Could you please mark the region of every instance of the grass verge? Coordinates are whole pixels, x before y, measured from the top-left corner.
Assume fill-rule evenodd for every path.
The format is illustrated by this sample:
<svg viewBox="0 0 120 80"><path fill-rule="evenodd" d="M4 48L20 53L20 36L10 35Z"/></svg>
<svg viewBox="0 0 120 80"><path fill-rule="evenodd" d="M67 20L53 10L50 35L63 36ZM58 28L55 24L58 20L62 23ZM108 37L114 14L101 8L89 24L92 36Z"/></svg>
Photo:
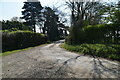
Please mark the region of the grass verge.
<svg viewBox="0 0 120 80"><path fill-rule="evenodd" d="M118 60L119 62L120 58L120 45L110 44L88 44L74 45L69 45L65 43L60 46L65 49L73 52L77 52L81 54L93 55L96 56L110 59L114 60Z"/></svg>
<svg viewBox="0 0 120 80"><path fill-rule="evenodd" d="M8 51L1 53L0 52L0 56L6 56L10 54L11 54L22 51L31 49L35 47L47 45L48 43L40 45L37 46L31 47L30 47L23 49L16 50Z"/></svg>

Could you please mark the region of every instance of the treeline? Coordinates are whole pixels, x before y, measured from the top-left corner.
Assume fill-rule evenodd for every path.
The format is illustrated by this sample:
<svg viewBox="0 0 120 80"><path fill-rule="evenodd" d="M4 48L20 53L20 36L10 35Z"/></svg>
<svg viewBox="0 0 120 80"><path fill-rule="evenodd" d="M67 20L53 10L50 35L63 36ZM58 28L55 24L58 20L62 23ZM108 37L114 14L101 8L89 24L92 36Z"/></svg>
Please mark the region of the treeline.
<svg viewBox="0 0 120 80"><path fill-rule="evenodd" d="M32 31L32 28L28 26L27 26L22 22L17 21L13 21L5 20L7 21L4 20L2 21L0 21L0 25L1 23L2 25L1 24L2 30L14 31L21 30L27 30Z"/></svg>
<svg viewBox="0 0 120 80"><path fill-rule="evenodd" d="M3 52L13 50L25 48L33 46L35 46L46 43L50 41L50 42L61 39L65 38L66 35L67 37L67 29L65 25L63 24L67 21L66 20L63 15L64 15L63 13L56 8L53 8L53 9L49 7L42 7L42 6L39 1L35 2L30 2L26 1L28 2L24 2L24 6L22 7L23 11L21 11L23 16L19 19L18 17L14 17L10 20L6 20L0 21L0 22L2 29L2 50ZM40 27L39 28L40 33L36 33L36 26ZM24 21L20 21L21 18Z"/></svg>
<svg viewBox="0 0 120 80"><path fill-rule="evenodd" d="M87 2L82 2L70 0L66 2L70 9L71 13L71 22L70 33L66 39L66 43L62 45L62 47L70 51L72 51L77 52L81 54L82 53L85 55L90 55L94 57L101 57L120 61L120 1L119 1L116 3L111 2L107 3L99 1L95 2L93 1L95 0L91 0Z"/></svg>
<svg viewBox="0 0 120 80"><path fill-rule="evenodd" d="M65 28L69 28L63 24L67 21L65 17L64 19L64 15L65 15L61 10L60 12L57 8L53 7L55 8L45 7L47 6L43 7L42 6L39 1L35 2L31 2L28 1L24 2L24 6L22 7L23 11L21 11L23 16L19 18L25 21L22 22L18 21L17 18L14 17L12 20L13 21L8 21L8 20L6 21L2 20L4 21L0 21L2 24L2 30L16 31L17 30L27 30L31 31L36 32L36 26L40 27L39 28L39 32L48 36L48 38L50 41L59 40L61 38L65 38L66 35L67 37L67 29Z"/></svg>
<svg viewBox="0 0 120 80"><path fill-rule="evenodd" d="M74 45L73 44L93 43L102 43L106 44L111 43L119 44L120 42L120 1L118 1L116 5L116 3L111 3L97 2L87 2L71 1L71 0L67 2L67 4L69 7L71 11L71 24L70 33L68 37L66 39L66 43Z"/></svg>
<svg viewBox="0 0 120 80"><path fill-rule="evenodd" d="M58 40L61 38L59 37L66 36L67 34L67 30L64 28L66 27L64 23L66 22L66 20L63 15L64 15L63 13L56 8L54 7L53 9L49 7L42 7L42 6L39 1L34 2L30 2L26 1L28 2L24 2L24 5L22 9L23 9L22 14L23 16L20 18L25 20L24 24L31 27L34 32L36 32L36 25L39 26L40 30L40 32L47 35L49 40L51 41Z"/></svg>

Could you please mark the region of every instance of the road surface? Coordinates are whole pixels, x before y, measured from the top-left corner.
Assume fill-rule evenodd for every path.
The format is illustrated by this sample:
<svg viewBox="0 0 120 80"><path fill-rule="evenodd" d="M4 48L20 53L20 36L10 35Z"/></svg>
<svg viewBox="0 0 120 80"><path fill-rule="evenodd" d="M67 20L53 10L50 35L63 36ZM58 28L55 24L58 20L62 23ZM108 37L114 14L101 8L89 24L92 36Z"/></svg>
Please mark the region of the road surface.
<svg viewBox="0 0 120 80"><path fill-rule="evenodd" d="M110 61L105 59L92 58L94 57L80 55L72 52L67 51L61 48L60 49L60 44L64 41L60 40L62 41L58 41L51 44L49 44L42 46L37 47L27 50L19 52L2 57L2 77L5 78L118 78L119 69L118 66L119 63L114 61Z"/></svg>

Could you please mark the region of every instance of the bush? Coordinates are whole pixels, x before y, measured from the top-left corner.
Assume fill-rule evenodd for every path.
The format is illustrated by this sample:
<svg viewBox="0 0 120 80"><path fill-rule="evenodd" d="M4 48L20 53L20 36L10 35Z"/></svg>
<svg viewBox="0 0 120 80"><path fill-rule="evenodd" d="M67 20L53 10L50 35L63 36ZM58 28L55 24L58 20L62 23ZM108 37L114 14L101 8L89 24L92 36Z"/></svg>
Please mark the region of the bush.
<svg viewBox="0 0 120 80"><path fill-rule="evenodd" d="M70 51L78 52L81 53L85 54L92 55L100 57L108 58L116 60L120 60L120 45L110 44L88 44L74 45L63 44L62 47Z"/></svg>
<svg viewBox="0 0 120 80"><path fill-rule="evenodd" d="M66 39L66 43L69 44L73 44L71 45L76 44L91 43L117 43L118 44L120 40L120 38L116 36L119 35L115 32L117 31L116 25L112 24L100 24L98 25L90 25L86 26L79 30L78 31L75 27L72 27L69 35ZM73 29L75 28L75 30Z"/></svg>
<svg viewBox="0 0 120 80"><path fill-rule="evenodd" d="M20 31L6 32L6 31L2 33L2 48L3 52L11 50L20 49L28 47L36 46L47 42L47 39L45 35L39 33L35 33L30 31Z"/></svg>
<svg viewBox="0 0 120 80"><path fill-rule="evenodd" d="M86 42L89 43L106 43L110 42L111 44L110 40L112 40L111 36L114 35L112 33L113 31L112 27L114 26L111 24L100 24L98 25L92 25L94 26L91 25L87 26L84 28L83 29L85 33L83 34L87 34L86 35L85 39L86 37ZM107 36L105 35L109 35L110 36ZM107 38L108 38L108 39L107 40ZM110 33L111 33L111 34L110 34Z"/></svg>
<svg viewBox="0 0 120 80"><path fill-rule="evenodd" d="M70 32L70 33L66 39L65 40L66 43L69 44L73 44L71 45L76 44L80 44L85 42L85 39L86 35L84 31L85 30L79 30L76 28L71 27Z"/></svg>
<svg viewBox="0 0 120 80"><path fill-rule="evenodd" d="M1 22L2 26L1 24L2 28L2 30L16 31L17 30L31 30L32 32L32 28L28 26L26 26L23 22L15 21L7 21L9 20L5 21L4 20L2 21Z"/></svg>

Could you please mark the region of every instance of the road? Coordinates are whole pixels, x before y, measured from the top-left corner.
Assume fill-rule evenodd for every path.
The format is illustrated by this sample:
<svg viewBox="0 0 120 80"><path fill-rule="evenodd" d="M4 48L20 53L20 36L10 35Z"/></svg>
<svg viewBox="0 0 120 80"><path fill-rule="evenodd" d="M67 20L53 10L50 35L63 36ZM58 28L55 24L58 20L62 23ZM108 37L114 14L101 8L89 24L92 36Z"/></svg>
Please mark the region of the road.
<svg viewBox="0 0 120 80"><path fill-rule="evenodd" d="M27 50L19 52L2 57L2 77L5 78L118 78L118 65L119 63L117 62L104 59L100 58L92 58L94 57L80 55L72 52L67 51L61 48L60 49L60 44L64 41L60 40L62 41L58 41L51 44L49 44L42 46L37 47Z"/></svg>

